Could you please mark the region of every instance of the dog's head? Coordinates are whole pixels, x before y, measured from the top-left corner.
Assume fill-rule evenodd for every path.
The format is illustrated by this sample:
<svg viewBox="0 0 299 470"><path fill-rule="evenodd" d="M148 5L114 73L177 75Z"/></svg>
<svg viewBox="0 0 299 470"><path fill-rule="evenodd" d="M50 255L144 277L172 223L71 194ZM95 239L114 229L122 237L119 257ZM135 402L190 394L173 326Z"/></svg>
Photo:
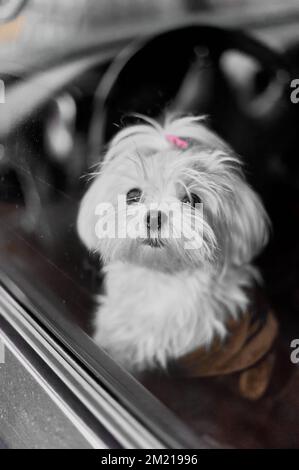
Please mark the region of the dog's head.
<svg viewBox="0 0 299 470"><path fill-rule="evenodd" d="M156 269L171 271L212 266L240 265L249 262L261 249L267 240L267 217L259 198L245 181L240 162L227 145L204 125L201 118L187 117L167 121L163 127L154 121L145 118L145 123L122 129L113 140L103 162L81 204L78 219L78 229L81 239L89 249L98 252L105 263L120 260L143 265Z"/></svg>

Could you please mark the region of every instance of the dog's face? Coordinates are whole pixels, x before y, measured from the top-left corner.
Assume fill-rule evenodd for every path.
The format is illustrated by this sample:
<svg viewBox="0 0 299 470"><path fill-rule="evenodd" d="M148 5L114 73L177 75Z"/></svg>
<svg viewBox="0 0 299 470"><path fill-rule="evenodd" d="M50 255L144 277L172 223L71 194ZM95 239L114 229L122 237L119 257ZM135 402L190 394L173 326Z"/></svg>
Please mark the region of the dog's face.
<svg viewBox="0 0 299 470"><path fill-rule="evenodd" d="M102 168L82 201L78 222L79 235L89 248L100 253L105 263L120 260L165 271L174 272L184 269L225 267L226 264L246 264L262 247L266 239L266 216L260 200L244 180L239 162L212 132L203 140L201 131L208 132L201 124L192 124L192 140L185 149L179 148L149 126L138 126L122 131L112 144ZM180 135L187 135L184 129ZM193 137L197 130L198 138Z"/></svg>

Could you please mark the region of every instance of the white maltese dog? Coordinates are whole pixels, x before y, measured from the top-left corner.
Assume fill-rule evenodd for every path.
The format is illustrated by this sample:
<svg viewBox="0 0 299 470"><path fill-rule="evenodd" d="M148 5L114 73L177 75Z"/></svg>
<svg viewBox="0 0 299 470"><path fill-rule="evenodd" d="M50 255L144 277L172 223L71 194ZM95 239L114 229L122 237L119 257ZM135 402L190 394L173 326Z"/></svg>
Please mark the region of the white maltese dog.
<svg viewBox="0 0 299 470"><path fill-rule="evenodd" d="M198 347L208 347L216 337L226 338L228 320L243 315L249 303L250 290L258 276L258 272L250 263L266 243L268 236L268 219L260 199L245 181L240 162L229 146L203 124L203 118L187 117L176 119L168 117L163 127L149 118L143 118L143 123L125 128L118 133L112 141L99 170L82 201L78 218L78 232L85 245L102 257L106 278L106 294L100 297L95 320L95 341L126 367L135 370L158 366L166 367L169 361L175 360Z"/></svg>

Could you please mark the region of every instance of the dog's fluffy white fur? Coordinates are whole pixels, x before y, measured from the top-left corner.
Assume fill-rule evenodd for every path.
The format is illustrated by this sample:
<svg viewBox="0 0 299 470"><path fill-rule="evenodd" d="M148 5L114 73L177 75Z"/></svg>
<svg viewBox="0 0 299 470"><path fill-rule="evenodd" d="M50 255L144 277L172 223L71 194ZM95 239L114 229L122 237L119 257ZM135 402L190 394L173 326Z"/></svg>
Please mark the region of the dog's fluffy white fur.
<svg viewBox="0 0 299 470"><path fill-rule="evenodd" d="M85 245L91 250L99 253L105 265L106 281L106 294L100 298L95 320L95 341L126 367L133 369L162 366L199 346L209 346L216 336L224 338L227 333L226 324L230 317L236 317L245 312L249 302L248 292L259 273L250 263L266 243L268 235L268 219L260 199L245 181L240 161L226 143L206 127L202 118L186 117L176 119L168 117L163 126L148 118L144 118L144 123L122 129L112 141L99 170L95 172L93 181L81 203L78 219L78 232ZM169 238L159 247L144 244L141 238L114 238L98 239L95 228L98 219L95 210L98 203L111 202L115 208L118 195L126 195L133 187L142 190L142 204L181 201L184 195L196 194L203 203L204 244L198 249L185 250L182 238ZM188 149L180 149L167 139L167 135L174 135L188 142ZM188 225L192 222L187 218L183 223ZM193 214L197 217L195 208Z"/></svg>

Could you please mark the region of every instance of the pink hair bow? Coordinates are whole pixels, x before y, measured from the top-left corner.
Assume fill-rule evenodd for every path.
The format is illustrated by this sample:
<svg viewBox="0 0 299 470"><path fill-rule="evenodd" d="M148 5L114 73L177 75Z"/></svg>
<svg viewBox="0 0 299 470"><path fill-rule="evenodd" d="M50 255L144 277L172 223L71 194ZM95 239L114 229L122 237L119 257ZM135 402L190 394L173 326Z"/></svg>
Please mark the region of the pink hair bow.
<svg viewBox="0 0 299 470"><path fill-rule="evenodd" d="M174 135L170 134L166 134L166 140L177 147L181 149L185 149L188 148L188 142Z"/></svg>

